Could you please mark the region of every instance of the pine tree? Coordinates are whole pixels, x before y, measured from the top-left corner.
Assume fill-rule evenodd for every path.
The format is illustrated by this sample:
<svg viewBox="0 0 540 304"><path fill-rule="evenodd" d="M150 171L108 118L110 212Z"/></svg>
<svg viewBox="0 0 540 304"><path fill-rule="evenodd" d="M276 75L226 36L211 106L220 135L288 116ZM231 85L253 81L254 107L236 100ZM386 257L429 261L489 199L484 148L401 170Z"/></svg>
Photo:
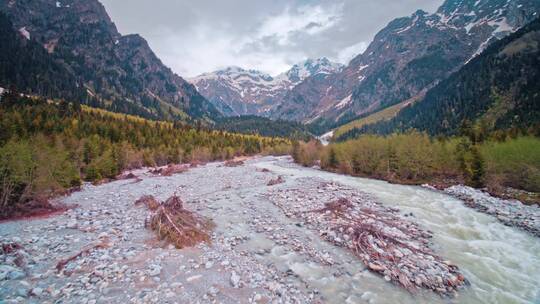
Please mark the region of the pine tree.
<svg viewBox="0 0 540 304"><path fill-rule="evenodd" d="M483 187L484 185L485 166L484 161L477 147L473 146L471 149L471 159L470 170L471 174L469 183L472 187L479 188Z"/></svg>
<svg viewBox="0 0 540 304"><path fill-rule="evenodd" d="M329 152L328 159L327 167L332 169L336 169L339 165L339 161L335 149L331 148L330 148Z"/></svg>

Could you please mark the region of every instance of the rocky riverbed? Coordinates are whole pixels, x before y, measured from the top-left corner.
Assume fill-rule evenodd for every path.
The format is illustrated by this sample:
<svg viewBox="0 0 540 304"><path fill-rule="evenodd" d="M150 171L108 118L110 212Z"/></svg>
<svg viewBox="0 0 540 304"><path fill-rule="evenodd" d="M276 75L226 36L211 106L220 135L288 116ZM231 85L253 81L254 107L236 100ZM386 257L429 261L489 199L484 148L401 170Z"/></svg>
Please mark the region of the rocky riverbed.
<svg viewBox="0 0 540 304"><path fill-rule="evenodd" d="M464 216L454 217L454 211L466 207L458 200L417 187L405 187L341 176L298 167L288 158L256 158L237 166L226 166L222 163L212 163L169 176L157 176L145 169L133 172L138 178L117 181L99 186L85 185L82 190L59 200L74 208L65 213L46 218L0 223L0 302L11 303L534 303L539 296L540 264L540 244L537 239L499 224L474 211ZM444 265L447 258L452 260L471 284L459 290L459 297L442 297L426 287L411 293L402 288L391 272L400 268L395 264L388 264L389 273L371 267L387 265L388 260L366 260L347 245L345 235L332 234L333 230L320 227L333 216L322 211L326 203L336 201L346 197L356 209L369 206L389 219L401 221L414 231L404 238L425 252L418 269L430 277L428 269ZM210 218L215 224L210 243L202 243L192 248L178 249L157 240L155 234L144 226L150 212L143 205L135 206L134 202L143 195L152 195L162 202L175 194L183 199L185 208ZM303 211L321 210L302 217ZM395 247L402 254L410 254L401 248ZM384 193L379 197L371 191ZM463 229L474 230L464 234Z"/></svg>

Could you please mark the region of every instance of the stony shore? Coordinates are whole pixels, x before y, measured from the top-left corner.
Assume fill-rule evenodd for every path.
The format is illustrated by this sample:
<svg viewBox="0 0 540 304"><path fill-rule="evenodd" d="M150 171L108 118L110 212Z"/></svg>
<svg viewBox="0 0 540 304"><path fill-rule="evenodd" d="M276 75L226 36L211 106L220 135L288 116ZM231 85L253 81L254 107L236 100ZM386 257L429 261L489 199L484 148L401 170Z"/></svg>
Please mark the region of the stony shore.
<svg viewBox="0 0 540 304"><path fill-rule="evenodd" d="M460 199L469 207L479 211L496 217L499 221L508 226L512 227L516 227L525 231L537 237L540 237L540 206L536 205L526 205L516 200L507 200L494 197L487 193L480 190L465 186L458 185L444 189L444 192Z"/></svg>
<svg viewBox="0 0 540 304"><path fill-rule="evenodd" d="M464 282L457 266L438 255L431 242L431 233L415 223L414 217L382 205L369 195L338 183L318 178L281 175L257 166L257 160L248 160L237 166L212 163L168 176L157 176L149 170L134 171L132 178L96 186L88 184L80 191L58 200L66 205L75 207L62 214L49 217L0 223L0 299L6 303L391 303L405 299L410 303L423 302L438 303L449 295L453 296ZM162 202L175 194L183 199L185 208L211 219L215 225L210 242L179 250L161 241L144 225L150 214L146 207L134 204L142 195L152 195ZM372 236L360 234L353 228L361 224ZM332 204L340 200L345 206Z"/></svg>

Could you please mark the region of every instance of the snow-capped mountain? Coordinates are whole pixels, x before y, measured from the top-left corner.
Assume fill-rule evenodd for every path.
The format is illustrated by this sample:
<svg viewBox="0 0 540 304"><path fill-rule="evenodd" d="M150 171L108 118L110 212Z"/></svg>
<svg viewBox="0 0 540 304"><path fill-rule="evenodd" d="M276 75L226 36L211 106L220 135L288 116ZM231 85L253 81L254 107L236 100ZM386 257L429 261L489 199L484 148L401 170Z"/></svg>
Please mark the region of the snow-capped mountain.
<svg viewBox="0 0 540 304"><path fill-rule="evenodd" d="M540 15L540 0L447 0L435 13L431 14L420 10L408 17L395 19L377 34L365 52L352 60L349 65L337 73L328 75L324 78L316 77L309 77L291 90L272 114L272 117L314 123L327 130L331 126L341 124L361 115L376 111L412 98L424 92L438 82L448 76L481 52L491 43L515 31Z"/></svg>
<svg viewBox="0 0 540 304"><path fill-rule="evenodd" d="M343 68L343 65L339 63L334 63L330 61L325 57L317 59L309 59L301 63L295 65L288 71L276 77L280 79L285 79L293 83L297 84L302 81L308 77L319 74L330 74L335 73L339 71Z"/></svg>
<svg viewBox="0 0 540 304"><path fill-rule="evenodd" d="M249 115L265 115L271 111L276 105L281 103L282 99L286 93L305 79L317 75L324 75L333 74L340 71L343 67L341 64L331 62L326 58L310 59L295 65L288 71L274 77L256 70L248 70L237 67L229 67L225 69L203 74L188 80L196 86L200 93L212 102L223 114L228 116Z"/></svg>

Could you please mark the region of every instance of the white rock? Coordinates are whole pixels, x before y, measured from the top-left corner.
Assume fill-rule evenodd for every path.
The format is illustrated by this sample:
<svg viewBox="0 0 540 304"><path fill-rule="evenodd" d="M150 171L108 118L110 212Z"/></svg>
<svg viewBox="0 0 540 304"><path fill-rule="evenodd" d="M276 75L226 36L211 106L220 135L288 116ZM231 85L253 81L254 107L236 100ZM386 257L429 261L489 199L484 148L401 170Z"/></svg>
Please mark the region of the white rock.
<svg viewBox="0 0 540 304"><path fill-rule="evenodd" d="M233 271L230 278L230 281L233 287L238 288L240 287L240 277L237 273Z"/></svg>

